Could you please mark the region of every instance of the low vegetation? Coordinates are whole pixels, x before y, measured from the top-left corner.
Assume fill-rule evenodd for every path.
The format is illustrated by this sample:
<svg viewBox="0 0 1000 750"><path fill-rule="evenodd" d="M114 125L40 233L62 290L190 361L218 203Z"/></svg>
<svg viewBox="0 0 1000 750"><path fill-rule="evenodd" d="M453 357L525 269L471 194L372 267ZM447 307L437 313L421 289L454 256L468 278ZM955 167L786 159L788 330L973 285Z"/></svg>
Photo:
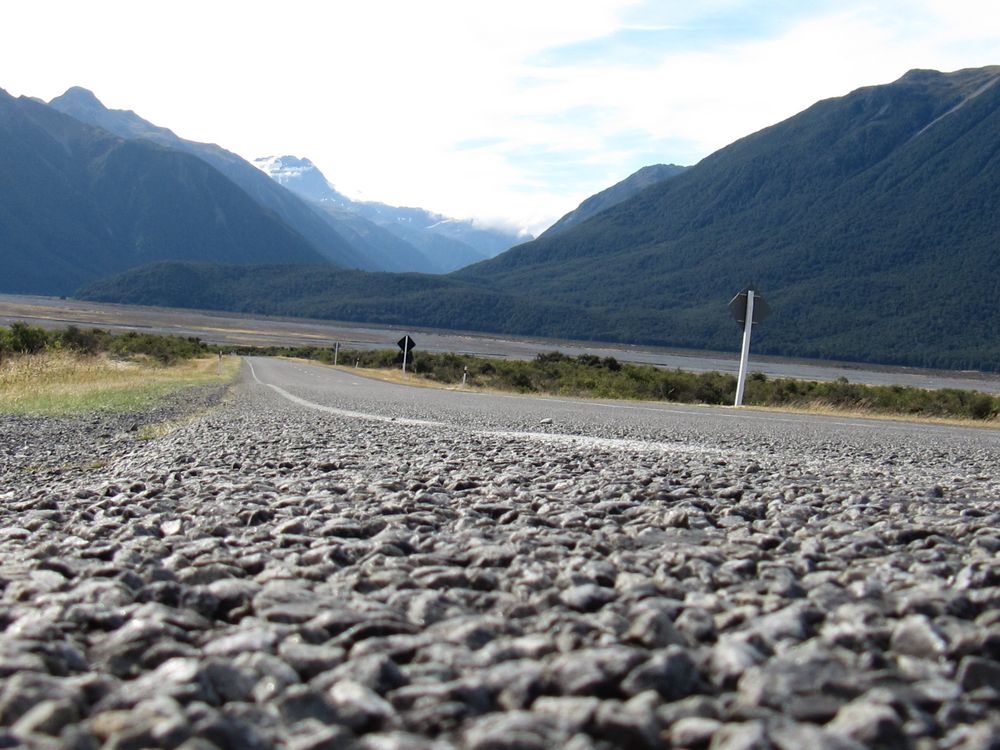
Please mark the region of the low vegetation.
<svg viewBox="0 0 1000 750"><path fill-rule="evenodd" d="M131 412L151 408L166 396L187 387L235 378L238 362L235 358L224 361L221 368L216 353L197 339L133 333L115 335L99 329L82 330L72 326L55 332L15 322L10 328L0 328L0 413L66 415L100 411Z"/></svg>
<svg viewBox="0 0 1000 750"><path fill-rule="evenodd" d="M17 322L7 329L0 328L0 411L22 413L78 413L102 409L125 411L144 408L177 389L219 380L218 349L193 338L134 333L114 334L98 329L82 330L73 326L52 332ZM446 353L415 352L408 370L417 377L440 384L503 391L612 399L655 400L683 403L726 405L733 403L737 379L732 374L683 372L586 355L571 357L559 352L542 353L529 362ZM749 406L856 412L922 418L997 421L1000 411L1000 397L980 392L955 389L930 390L901 386L871 386L847 382L844 378L827 382L767 378L763 373L749 375L743 402ZM307 346L299 347L237 347L236 354L306 358L328 364L386 370L400 368L402 354L394 350L357 351ZM239 364L233 357L225 359L221 378L234 379Z"/></svg>
<svg viewBox="0 0 1000 750"><path fill-rule="evenodd" d="M465 380L468 387L508 391L612 399L657 400L685 403L729 405L735 400L736 376L717 372L695 373L620 362L614 358L589 355L571 357L558 352L544 353L529 361L481 358L467 355L415 352L410 371L419 377L442 384L457 385ZM832 410L923 418L995 421L1000 413L1000 398L981 392L953 389L930 390L903 386L873 386L851 383L844 378L823 382L768 378L760 372L749 375L744 396L744 405L813 410ZM362 351L340 350L338 362L342 365L377 369L400 368L402 355L396 350ZM301 357L332 364L334 356L332 348L301 347L289 349L271 348L257 353Z"/></svg>

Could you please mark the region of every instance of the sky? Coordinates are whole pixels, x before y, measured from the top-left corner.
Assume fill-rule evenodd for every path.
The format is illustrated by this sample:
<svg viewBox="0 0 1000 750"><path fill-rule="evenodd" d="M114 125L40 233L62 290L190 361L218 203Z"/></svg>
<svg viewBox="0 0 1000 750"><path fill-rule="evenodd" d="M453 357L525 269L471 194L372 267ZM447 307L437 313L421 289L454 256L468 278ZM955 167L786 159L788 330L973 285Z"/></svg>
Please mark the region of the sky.
<svg viewBox="0 0 1000 750"><path fill-rule="evenodd" d="M185 138L219 144L245 158L288 154L311 159L338 190L354 198L422 208L537 234L583 200L646 165L664 163L690 165L739 138L798 113L820 99L844 95L859 87L892 82L914 67L950 71L1000 63L1000 3L995 0L350 0L173 0L169 3L127 0L0 0L0 89L48 101L75 84L92 90L107 107L131 110Z"/></svg>

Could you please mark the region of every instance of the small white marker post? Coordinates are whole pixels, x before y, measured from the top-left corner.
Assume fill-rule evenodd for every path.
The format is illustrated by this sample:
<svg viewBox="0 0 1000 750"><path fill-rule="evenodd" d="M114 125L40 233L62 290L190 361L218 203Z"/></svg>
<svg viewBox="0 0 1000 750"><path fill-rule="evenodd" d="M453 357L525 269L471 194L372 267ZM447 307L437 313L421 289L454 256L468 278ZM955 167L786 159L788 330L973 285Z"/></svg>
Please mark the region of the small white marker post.
<svg viewBox="0 0 1000 750"><path fill-rule="evenodd" d="M333 366L337 366L338 359L339 353L339 342L335 342L334 355L334 359Z"/></svg>
<svg viewBox="0 0 1000 750"><path fill-rule="evenodd" d="M752 289L747 291L746 306L744 328L740 363L739 367L737 388L735 398L734 406L741 407L743 399L748 361L751 333L753 322L754 292Z"/></svg>
<svg viewBox="0 0 1000 750"><path fill-rule="evenodd" d="M468 374L468 368L466 365L464 368L462 383L463 387L466 386L467 382Z"/></svg>

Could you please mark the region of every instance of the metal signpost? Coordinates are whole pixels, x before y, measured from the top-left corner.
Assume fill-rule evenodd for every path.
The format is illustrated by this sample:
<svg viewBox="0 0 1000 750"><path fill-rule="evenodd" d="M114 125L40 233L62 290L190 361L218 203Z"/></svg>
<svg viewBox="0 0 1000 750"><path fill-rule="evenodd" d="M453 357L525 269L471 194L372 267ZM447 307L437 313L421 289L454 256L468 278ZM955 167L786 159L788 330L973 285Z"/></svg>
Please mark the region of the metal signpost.
<svg viewBox="0 0 1000 750"><path fill-rule="evenodd" d="M402 372L405 373L408 359L410 354L415 347L415 343L409 335L404 335L397 343L398 347L403 351L403 357Z"/></svg>
<svg viewBox="0 0 1000 750"><path fill-rule="evenodd" d="M734 406L741 407L744 393L752 325L765 319L770 313L770 309L762 296L758 294L752 289L746 289L735 296L729 303L729 308L733 316L738 322L743 324L744 328L737 386Z"/></svg>

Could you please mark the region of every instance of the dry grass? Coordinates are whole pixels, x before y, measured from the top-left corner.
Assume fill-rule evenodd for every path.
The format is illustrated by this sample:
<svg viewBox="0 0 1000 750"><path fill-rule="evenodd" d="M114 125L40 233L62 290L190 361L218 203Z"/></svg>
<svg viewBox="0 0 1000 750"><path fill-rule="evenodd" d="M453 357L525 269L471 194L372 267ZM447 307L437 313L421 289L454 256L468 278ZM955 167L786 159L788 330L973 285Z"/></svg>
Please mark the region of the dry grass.
<svg viewBox="0 0 1000 750"><path fill-rule="evenodd" d="M105 356L84 356L63 352L50 352L42 354L6 358L0 366L0 413L64 415L98 411L136 411L151 407L162 397L185 387L216 382L228 382L235 378L238 368L238 358L228 358L223 362L222 377L218 373L218 359L212 356L165 367L147 359L139 358L127 361L113 360Z"/></svg>

